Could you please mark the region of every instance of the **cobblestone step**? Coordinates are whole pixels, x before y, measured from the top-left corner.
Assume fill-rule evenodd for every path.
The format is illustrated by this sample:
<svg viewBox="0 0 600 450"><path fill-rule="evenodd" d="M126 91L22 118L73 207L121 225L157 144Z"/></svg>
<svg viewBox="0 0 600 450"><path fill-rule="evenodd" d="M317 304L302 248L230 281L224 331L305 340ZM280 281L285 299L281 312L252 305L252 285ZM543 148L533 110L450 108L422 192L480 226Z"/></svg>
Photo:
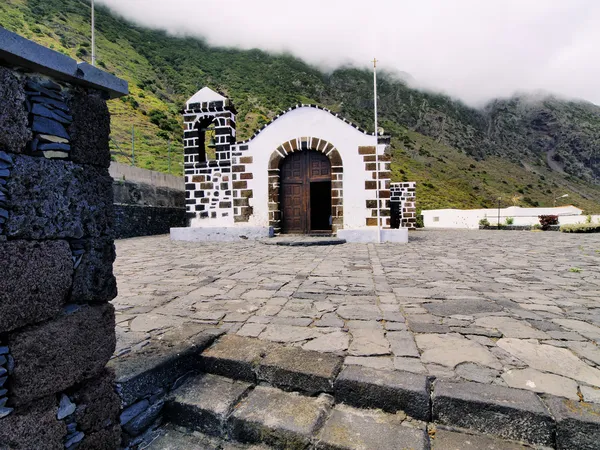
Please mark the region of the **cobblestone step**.
<svg viewBox="0 0 600 450"><path fill-rule="evenodd" d="M600 438L600 406L551 396L540 396L530 391L480 383L448 381L401 371L378 370L359 366L343 366L341 357L334 355L281 346L271 342L231 335L224 335L202 353L199 366L204 372L244 381L252 385L265 385L250 392L254 396L266 389L276 388L315 398L328 397L334 405L344 404L361 409L378 409L390 413L406 414L409 418L428 423L460 428L501 438L558 448L596 448ZM263 407L270 411L277 402L273 405L257 403L259 415Z"/></svg>
<svg viewBox="0 0 600 450"><path fill-rule="evenodd" d="M428 448L428 440L425 422L410 421L405 414L389 414L379 410L364 410L341 404L335 406L333 397L327 394L311 397L294 392L288 392L272 387L260 385L255 387L246 382L233 380L210 374L202 374L188 382L174 392L166 404L165 418L175 424L216 437L244 443L263 443L277 448L292 449L316 448L323 449L393 449L410 448L415 450Z"/></svg>
<svg viewBox="0 0 600 450"><path fill-rule="evenodd" d="M167 424L152 435L144 445L144 450L272 450L276 448L263 444L246 444L229 441L171 424ZM516 442L504 441L485 436L467 433L456 430L430 430L429 443L431 450L523 450L531 448ZM359 447L360 442L356 442L348 447L334 447L337 448L358 448L362 450L385 449L390 447L380 446ZM382 435L380 441L388 442L389 436ZM327 442L322 440L320 448L326 448ZM324 432L324 439L328 438Z"/></svg>
<svg viewBox="0 0 600 450"><path fill-rule="evenodd" d="M228 450L241 449L254 449L386 450L410 449L459 450L513 450L529 448L523 444L455 429L446 428L411 419L401 412L393 414L374 409L355 408L344 404L336 404L333 398L327 394L311 397L266 386L255 386L243 381L236 381L215 375L201 374L187 382L171 395L165 405L165 419L170 423L153 437L151 444L142 448L153 450L190 449Z"/></svg>
<svg viewBox="0 0 600 450"><path fill-rule="evenodd" d="M286 236L279 236L259 241L266 245L291 246L324 246L345 244L347 240L329 236L315 236L305 235L299 236L290 235Z"/></svg>
<svg viewBox="0 0 600 450"><path fill-rule="evenodd" d="M146 448L141 442L154 434L153 430L163 419L186 428L185 439L191 439L190 448L195 448L195 432L222 439L220 450L229 441L266 444L276 448L358 449L415 448L451 449L474 448L504 449L525 448L517 442L559 449L597 449L600 441L600 406L553 396L541 396L529 391L479 383L443 380L401 371L380 370L358 366L343 366L341 357L233 335L219 336L214 330L207 330L188 338L113 361L123 405L121 419L126 435L123 440L132 448ZM169 448L171 438L161 437L159 441ZM464 446L457 445L464 438Z"/></svg>

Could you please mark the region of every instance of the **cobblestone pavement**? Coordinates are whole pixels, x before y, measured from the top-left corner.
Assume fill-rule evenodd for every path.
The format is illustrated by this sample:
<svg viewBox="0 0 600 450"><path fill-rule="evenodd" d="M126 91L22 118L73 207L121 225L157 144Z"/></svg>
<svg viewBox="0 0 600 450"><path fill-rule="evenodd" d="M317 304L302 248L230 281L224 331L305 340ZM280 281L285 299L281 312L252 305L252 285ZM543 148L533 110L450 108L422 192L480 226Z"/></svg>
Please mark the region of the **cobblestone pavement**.
<svg viewBox="0 0 600 450"><path fill-rule="evenodd" d="M118 345L116 356L141 349L154 339L167 339L207 327L217 327L233 333L345 356L345 363L503 385L600 403L600 235L572 235L554 232L489 231L420 231L411 233L409 245L371 245L351 244L317 247L280 247L253 242L235 243L194 243L172 242L165 236L117 241L116 272L120 295L116 298Z"/></svg>

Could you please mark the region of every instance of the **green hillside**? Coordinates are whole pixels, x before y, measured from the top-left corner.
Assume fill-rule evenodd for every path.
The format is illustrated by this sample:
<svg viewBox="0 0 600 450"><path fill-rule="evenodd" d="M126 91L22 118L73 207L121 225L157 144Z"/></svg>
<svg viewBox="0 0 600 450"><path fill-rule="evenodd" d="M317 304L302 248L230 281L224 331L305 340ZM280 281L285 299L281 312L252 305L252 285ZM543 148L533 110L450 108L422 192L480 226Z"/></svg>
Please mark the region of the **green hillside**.
<svg viewBox="0 0 600 450"><path fill-rule="evenodd" d="M379 87L381 125L392 137L392 170L394 181L418 181L418 207L424 209L436 207L487 207L496 205L499 196L505 204L552 206L554 198L569 193L568 201L590 212L600 212L600 108L588 103L567 102L554 98L523 97L494 101L479 111L445 96L410 89L396 74L382 73ZM102 8L97 8L97 49L99 65L130 82L131 93L128 97L110 102L113 148L116 160L129 163L133 128L135 141L135 165L153 170L168 171L168 147L172 148L171 173L182 174L182 127L180 112L186 99L205 85L228 94L238 108L238 138L244 139L281 110L297 103L320 104L340 113L368 130L372 130L372 74L366 70L343 68L327 74L289 55L273 55L257 50L245 51L212 47L197 39L171 37L162 32L138 27ZM89 2L77 0L4 0L0 5L0 25L44 45L81 60L90 60Z"/></svg>

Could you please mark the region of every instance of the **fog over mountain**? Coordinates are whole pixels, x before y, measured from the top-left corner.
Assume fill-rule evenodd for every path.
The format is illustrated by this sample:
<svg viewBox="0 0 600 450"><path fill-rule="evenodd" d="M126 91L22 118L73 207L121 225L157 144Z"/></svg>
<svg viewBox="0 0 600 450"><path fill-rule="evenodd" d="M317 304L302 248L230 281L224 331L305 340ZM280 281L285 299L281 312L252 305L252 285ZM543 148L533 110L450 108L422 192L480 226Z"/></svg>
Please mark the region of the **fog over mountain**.
<svg viewBox="0 0 600 450"><path fill-rule="evenodd" d="M600 105L600 59L596 50L600 39L600 2L593 0L423 0L418 2L403 0L305 0L301 2L274 0L96 0L123 16L145 26L164 29L173 34L198 36L217 46L231 46L245 49L256 48L274 52L289 52L322 68L330 69L347 64L367 67L375 55L384 69L407 72L419 87L443 92L476 106L494 97L507 97L518 91L547 91L569 98L581 98Z"/></svg>

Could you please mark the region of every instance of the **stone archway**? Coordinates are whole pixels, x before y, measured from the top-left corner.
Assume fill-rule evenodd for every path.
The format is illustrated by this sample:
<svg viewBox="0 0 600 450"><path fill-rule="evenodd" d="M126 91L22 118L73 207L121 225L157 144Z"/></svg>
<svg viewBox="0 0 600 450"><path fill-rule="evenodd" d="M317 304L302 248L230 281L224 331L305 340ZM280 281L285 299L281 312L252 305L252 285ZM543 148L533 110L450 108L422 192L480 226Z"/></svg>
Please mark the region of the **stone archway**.
<svg viewBox="0 0 600 450"><path fill-rule="evenodd" d="M337 149L330 143L319 138L301 137L286 142L279 146L272 154L269 161L268 174L269 225L279 234L282 230L282 218L280 201L281 189L281 181L280 176L282 163L287 156L297 152L312 150L322 153L327 156L331 164L331 200L332 232L334 233L343 228L343 166L341 157Z"/></svg>

